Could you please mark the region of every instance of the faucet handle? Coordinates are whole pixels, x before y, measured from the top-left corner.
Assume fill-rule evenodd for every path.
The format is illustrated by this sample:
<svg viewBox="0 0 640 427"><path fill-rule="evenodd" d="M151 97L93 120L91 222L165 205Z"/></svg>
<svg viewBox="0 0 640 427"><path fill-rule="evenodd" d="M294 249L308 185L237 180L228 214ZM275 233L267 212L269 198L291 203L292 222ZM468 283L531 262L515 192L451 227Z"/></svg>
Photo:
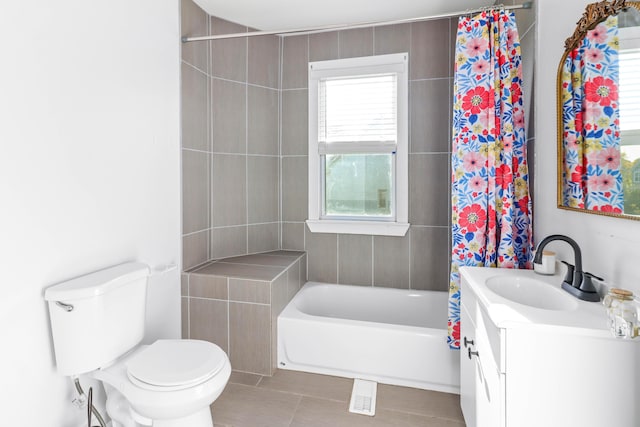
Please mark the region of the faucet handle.
<svg viewBox="0 0 640 427"><path fill-rule="evenodd" d="M573 283L575 267L571 264L565 261L560 261L567 266L567 271L565 276L564 281L570 285L574 284Z"/></svg>
<svg viewBox="0 0 640 427"><path fill-rule="evenodd" d="M591 279L596 279L601 281L605 281L603 279L590 273L585 272L582 278L582 283L580 283L580 291L587 293L593 293L597 295L597 290Z"/></svg>
<svg viewBox="0 0 640 427"><path fill-rule="evenodd" d="M596 279L596 280L604 282L604 279L593 274L588 272L585 272L584 275L587 276L592 279Z"/></svg>

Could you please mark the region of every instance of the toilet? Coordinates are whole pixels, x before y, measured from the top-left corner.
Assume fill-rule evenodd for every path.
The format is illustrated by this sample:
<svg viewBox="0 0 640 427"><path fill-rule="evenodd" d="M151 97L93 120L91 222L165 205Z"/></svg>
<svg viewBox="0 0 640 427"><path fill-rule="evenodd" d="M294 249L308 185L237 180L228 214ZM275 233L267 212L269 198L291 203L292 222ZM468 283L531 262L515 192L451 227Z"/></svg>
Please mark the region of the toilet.
<svg viewBox="0 0 640 427"><path fill-rule="evenodd" d="M45 290L45 299L48 303L57 369L60 374L73 377L83 374L103 382L107 397L106 409L114 427L152 426L157 427L213 427L210 406L221 394L229 379L231 368L227 355L216 345L206 341L174 339L159 340L149 345L140 345L144 332L147 281L150 269L146 264L131 262L112 267L51 286Z"/></svg>

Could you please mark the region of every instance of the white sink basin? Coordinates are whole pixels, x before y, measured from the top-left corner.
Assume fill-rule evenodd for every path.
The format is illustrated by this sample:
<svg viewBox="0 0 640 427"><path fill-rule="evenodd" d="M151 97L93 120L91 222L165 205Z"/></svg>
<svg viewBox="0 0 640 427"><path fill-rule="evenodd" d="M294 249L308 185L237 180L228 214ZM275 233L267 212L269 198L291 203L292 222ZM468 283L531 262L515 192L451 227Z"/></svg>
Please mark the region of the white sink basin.
<svg viewBox="0 0 640 427"><path fill-rule="evenodd" d="M530 278L517 276L495 276L487 279L485 283L488 289L498 295L513 302L532 307L549 310L572 310L577 308L578 303L574 298L564 291L545 282Z"/></svg>

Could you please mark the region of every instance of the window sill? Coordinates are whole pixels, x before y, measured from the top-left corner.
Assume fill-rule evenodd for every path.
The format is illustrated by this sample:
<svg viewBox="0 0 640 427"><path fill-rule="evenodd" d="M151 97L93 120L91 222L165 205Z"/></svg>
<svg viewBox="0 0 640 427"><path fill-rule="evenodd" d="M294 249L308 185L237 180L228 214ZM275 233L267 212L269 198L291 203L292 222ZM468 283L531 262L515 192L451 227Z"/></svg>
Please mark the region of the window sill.
<svg viewBox="0 0 640 427"><path fill-rule="evenodd" d="M306 223L312 233L325 233L348 234L369 235L392 236L403 237L409 228L410 224L406 223L371 221L350 221L328 220L307 220Z"/></svg>

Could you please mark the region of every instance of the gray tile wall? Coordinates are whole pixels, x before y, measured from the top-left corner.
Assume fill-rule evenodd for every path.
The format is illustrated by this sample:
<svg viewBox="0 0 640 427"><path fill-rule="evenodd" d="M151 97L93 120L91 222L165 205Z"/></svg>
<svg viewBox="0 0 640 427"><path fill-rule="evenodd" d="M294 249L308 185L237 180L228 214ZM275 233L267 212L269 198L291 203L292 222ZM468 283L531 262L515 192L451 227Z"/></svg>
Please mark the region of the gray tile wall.
<svg viewBox="0 0 640 427"><path fill-rule="evenodd" d="M455 36L456 20L443 19L435 21L342 31L284 38L283 48L281 160L282 194L282 249L306 250L308 257L308 280L401 288L448 290L450 224L450 122L453 75L451 54ZM410 106L409 207L411 228L405 237L367 236L311 233L304 224L307 214L308 119L307 114L307 65L309 61L324 60L409 51L410 70L409 95Z"/></svg>
<svg viewBox="0 0 640 427"><path fill-rule="evenodd" d="M183 45L183 249L185 269L212 259L271 250L279 248L308 251L308 279L351 284L419 289L447 290L450 246L450 124L453 70L452 55L457 19L441 20L280 38L264 36L252 38ZM409 101L410 138L409 171L409 220L412 228L401 238L365 236L311 234L304 224L307 214L308 113L307 64L312 61L409 51L410 64ZM212 34L243 31L247 28L205 14L189 0L182 0L183 34ZM522 44L536 36L533 30L535 11L517 13L521 34L527 31ZM530 133L529 145L536 142Z"/></svg>
<svg viewBox="0 0 640 427"><path fill-rule="evenodd" d="M280 91L280 62L281 40L275 36L262 36L250 39L243 38L220 41L190 43L182 45L182 117L183 269L188 269L212 259L280 249L280 159L279 155ZM248 31L247 27L209 16L190 0L182 0L181 5L182 35L204 35Z"/></svg>
<svg viewBox="0 0 640 427"><path fill-rule="evenodd" d="M182 337L209 341L218 345L228 354L234 371L239 371L271 376L276 369L277 355L277 317L304 283L306 259L302 252L275 251L260 255L248 255L229 258L221 262L212 262L182 274Z"/></svg>

